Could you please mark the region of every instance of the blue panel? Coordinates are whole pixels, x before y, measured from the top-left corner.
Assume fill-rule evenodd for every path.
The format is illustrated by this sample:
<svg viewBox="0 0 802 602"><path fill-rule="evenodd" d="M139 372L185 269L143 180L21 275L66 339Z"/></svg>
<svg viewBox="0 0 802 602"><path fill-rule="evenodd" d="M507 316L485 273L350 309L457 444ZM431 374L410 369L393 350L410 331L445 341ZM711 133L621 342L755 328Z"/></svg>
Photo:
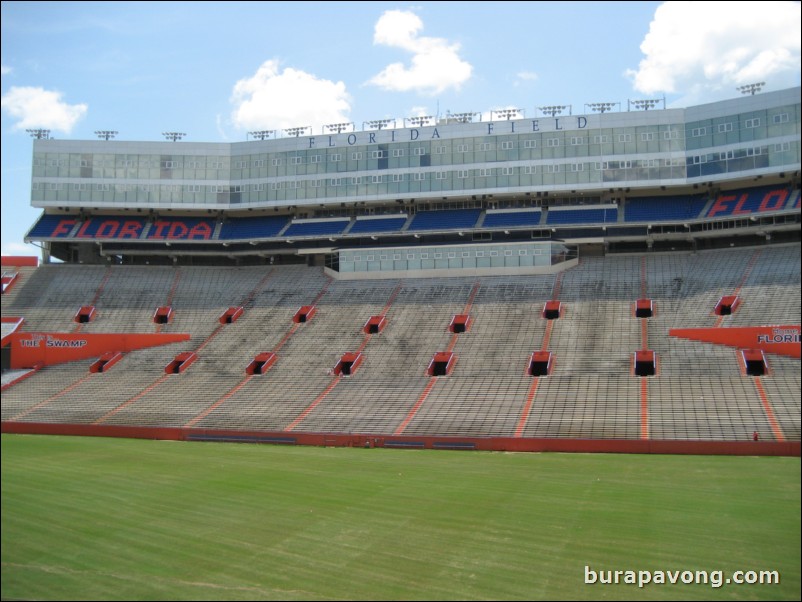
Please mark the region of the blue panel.
<svg viewBox="0 0 802 602"><path fill-rule="evenodd" d="M665 197L656 198L652 197L631 198L627 200L625 216L625 222L652 222L670 220L689 220L698 218L707 201L707 197L697 195L693 196Z"/></svg>
<svg viewBox="0 0 802 602"><path fill-rule="evenodd" d="M394 218L363 220L358 220L354 225L349 232L350 234L361 233L388 232L398 231L402 228L408 217L392 217Z"/></svg>
<svg viewBox="0 0 802 602"><path fill-rule="evenodd" d="M228 220L223 224L220 235L220 239L226 240L237 239L257 239L275 237L278 235L287 223L288 219L286 216L263 216L259 217L233 218Z"/></svg>
<svg viewBox="0 0 802 602"><path fill-rule="evenodd" d="M315 236L339 234L348 226L350 222L346 220L344 221L308 222L296 223L292 224L286 231L284 236L288 237L293 236Z"/></svg>
<svg viewBox="0 0 802 602"><path fill-rule="evenodd" d="M487 228L498 227L535 226L539 225L543 214L539 212L515 212L493 213L488 213L485 218L482 226Z"/></svg>
<svg viewBox="0 0 802 602"><path fill-rule="evenodd" d="M593 208L574 210L562 211L549 211L547 219L547 224L578 224L585 223L589 224L608 223L613 223L617 222L618 216L617 208L603 209Z"/></svg>
<svg viewBox="0 0 802 602"><path fill-rule="evenodd" d="M409 228L408 231L433 230L462 229L470 229L474 227L481 213L481 209L465 209L463 210L456 210L434 211L421 212L416 215Z"/></svg>
<svg viewBox="0 0 802 602"><path fill-rule="evenodd" d="M32 238L66 238L74 226L79 220L79 216L59 215L42 215L37 222L32 228L28 236Z"/></svg>

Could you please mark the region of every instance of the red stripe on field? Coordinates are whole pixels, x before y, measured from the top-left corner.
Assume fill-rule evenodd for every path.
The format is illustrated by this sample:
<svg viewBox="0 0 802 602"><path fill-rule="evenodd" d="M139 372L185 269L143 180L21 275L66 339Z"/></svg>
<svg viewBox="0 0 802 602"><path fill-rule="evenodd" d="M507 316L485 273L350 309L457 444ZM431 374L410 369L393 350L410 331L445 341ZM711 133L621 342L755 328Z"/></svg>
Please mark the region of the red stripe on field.
<svg viewBox="0 0 802 602"><path fill-rule="evenodd" d="M432 377L421 395L413 407L399 427L393 432L393 435L401 435L418 411L429 395L436 382L436 377Z"/></svg>
<svg viewBox="0 0 802 602"><path fill-rule="evenodd" d="M774 414L771 404L759 378L755 377L754 380L756 388L773 433L776 440L781 442L785 441L785 438L781 428Z"/></svg>
<svg viewBox="0 0 802 602"><path fill-rule="evenodd" d="M339 382L341 378L340 376L336 376L324 391L290 424L282 430L287 431L291 431L311 413L325 398L336 386Z"/></svg>
<svg viewBox="0 0 802 602"><path fill-rule="evenodd" d="M26 416L36 410L46 405L61 396L71 391L90 378L92 373L87 373L86 375L50 397L21 412L9 419L11 421L16 421Z"/></svg>
<svg viewBox="0 0 802 602"><path fill-rule="evenodd" d="M92 424L101 424L114 415L129 405L133 403L154 389L171 375L165 374L158 379L135 396L130 398L100 418L94 421Z"/></svg>
<svg viewBox="0 0 802 602"><path fill-rule="evenodd" d="M204 418L230 398L254 377L254 374L248 375L213 404L205 410L203 411L184 425L185 428L192 427Z"/></svg>

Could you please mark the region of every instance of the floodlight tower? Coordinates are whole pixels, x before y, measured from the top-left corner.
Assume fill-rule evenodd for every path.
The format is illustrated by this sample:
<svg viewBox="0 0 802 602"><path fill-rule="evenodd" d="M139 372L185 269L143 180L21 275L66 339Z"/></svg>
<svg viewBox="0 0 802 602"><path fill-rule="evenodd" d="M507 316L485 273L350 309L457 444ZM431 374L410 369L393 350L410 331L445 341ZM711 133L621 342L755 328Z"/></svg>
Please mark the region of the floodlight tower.
<svg viewBox="0 0 802 602"><path fill-rule="evenodd" d="M603 113L611 111L615 106L621 104L616 102L595 102L584 105L590 108L593 112Z"/></svg>
<svg viewBox="0 0 802 602"><path fill-rule="evenodd" d="M736 89L746 96L746 94L753 95L756 93L761 91L762 87L767 84L764 82L758 82L741 86Z"/></svg>
<svg viewBox="0 0 802 602"><path fill-rule="evenodd" d="M467 112L455 113L447 112L446 116L447 120L453 120L459 123L472 123L478 114L481 118L481 114L476 112Z"/></svg>
<svg viewBox="0 0 802 602"><path fill-rule="evenodd" d="M511 108L508 109L491 110L491 118L492 120L494 115L498 118L509 120L513 117L518 115L523 116L523 110L515 108Z"/></svg>
<svg viewBox="0 0 802 602"><path fill-rule="evenodd" d="M271 136L275 136L277 130L259 130L257 131L253 131L247 132L247 135L259 140L265 140Z"/></svg>
<svg viewBox="0 0 802 602"><path fill-rule="evenodd" d="M396 119L387 119L371 120L363 123L363 130L365 129L365 125L367 125L369 129L375 129L380 130L386 127L391 124L395 129L396 125Z"/></svg>
<svg viewBox="0 0 802 602"><path fill-rule="evenodd" d="M187 135L181 132L163 132L163 136L168 140L173 141L173 142L183 140L181 139Z"/></svg>
<svg viewBox="0 0 802 602"><path fill-rule="evenodd" d="M326 130L339 134L346 130L350 131L354 131L354 126L353 122L343 122L345 123L328 124L323 126L323 133L325 134Z"/></svg>
<svg viewBox="0 0 802 602"><path fill-rule="evenodd" d="M50 135L50 129L27 129L26 132L30 134L32 138L39 139L49 139Z"/></svg>
<svg viewBox="0 0 802 602"><path fill-rule="evenodd" d="M569 106L565 105L550 105L548 106L542 106L538 108L542 113L549 116L554 117L561 114Z"/></svg>
<svg viewBox="0 0 802 602"><path fill-rule="evenodd" d="M114 138L118 133L118 131L106 130L99 130L94 132L99 139L103 139L107 141Z"/></svg>
<svg viewBox="0 0 802 602"><path fill-rule="evenodd" d="M665 109L665 98L660 99L652 99L628 100L628 112L633 108L637 110L642 110L646 111L652 109L658 105L662 102L663 106L663 109Z"/></svg>
<svg viewBox="0 0 802 602"><path fill-rule="evenodd" d="M431 125L434 121L434 116L415 116L417 117L404 118L404 122L405 128L408 121L413 127L421 127L425 125Z"/></svg>
<svg viewBox="0 0 802 602"><path fill-rule="evenodd" d="M285 128L283 132L289 136L298 137L302 134L310 130L311 130L311 126L303 126L299 127Z"/></svg>

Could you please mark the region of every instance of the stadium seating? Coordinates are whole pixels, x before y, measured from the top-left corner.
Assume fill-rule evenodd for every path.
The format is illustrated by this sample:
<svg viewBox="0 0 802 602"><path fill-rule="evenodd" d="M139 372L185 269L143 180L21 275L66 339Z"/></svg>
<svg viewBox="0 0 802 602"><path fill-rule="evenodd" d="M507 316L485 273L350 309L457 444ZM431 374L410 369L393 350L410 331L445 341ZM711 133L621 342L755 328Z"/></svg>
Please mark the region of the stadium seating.
<svg viewBox="0 0 802 602"><path fill-rule="evenodd" d="M495 228L508 227L512 228L519 227L535 226L539 225L542 217L542 212L538 209L527 211L487 211L485 218L482 224L482 228Z"/></svg>
<svg viewBox="0 0 802 602"><path fill-rule="evenodd" d="M269 238L277 236L287 224L288 220L286 216L255 216L257 217L237 218L232 218L224 222L221 229L220 236L220 240L232 240L241 239L246 240Z"/></svg>
<svg viewBox="0 0 802 602"><path fill-rule="evenodd" d="M444 230L469 229L474 227L481 213L480 209L462 209L458 210L423 211L416 214L407 231Z"/></svg>
<svg viewBox="0 0 802 602"><path fill-rule="evenodd" d="M707 196L695 196L667 197L634 197L627 199L625 209L625 222L654 222L675 220L689 220L698 218L708 201Z"/></svg>
<svg viewBox="0 0 802 602"><path fill-rule="evenodd" d="M618 221L618 212L617 208L598 208L590 207L586 208L568 207L552 207L548 210L546 223L550 225L565 224L592 224L615 223Z"/></svg>
<svg viewBox="0 0 802 602"><path fill-rule="evenodd" d="M379 218L363 219L357 219L349 231L349 234L368 234L392 232L400 231L408 219L406 215L401 216L388 216Z"/></svg>
<svg viewBox="0 0 802 602"><path fill-rule="evenodd" d="M320 269L302 266L196 267L45 265L25 273L22 283L3 296L3 315L23 316L29 330L69 331L79 326L72 320L78 307L94 304L98 318L80 325L84 332L162 332L191 334L191 340L128 353L108 371L91 371L96 358L48 367L3 392L2 419L16 421L282 431L381 434L629 439L747 440L756 429L765 440L776 437L753 378L742 374L735 349L667 336L671 328L796 323L800 320L800 248L796 244L752 249L583 258L578 266L559 275L331 282ZM800 440L799 360L769 355L770 376L760 379L784 438ZM657 375L645 378L632 375L632 356L645 344L657 355ZM432 377L425 373L434 352L451 351L457 359L450 376ZM553 364L551 373L534 379L527 371L533 351L549 350ZM731 316L716 316L712 311L720 297L737 293L743 302ZM338 360L361 352L363 361L354 375L336 375ZM180 373L165 375L165 367L179 355L195 353L198 359ZM633 304L639 298L653 299L656 311L648 320L634 317ZM150 321L155 307L167 305L175 309L174 321L159 326ZM547 300L561 301L560 319L547 321L541 314ZM265 373L244 373L259 354L274 361ZM374 335L363 330L371 316L386 316L385 328ZM316 307L315 318L299 324L292 319L303 305ZM448 330L456 315L470 316L470 327L458 334ZM235 322L222 324L219 317L232 307L244 309ZM643 424L644 390L649 421Z"/></svg>

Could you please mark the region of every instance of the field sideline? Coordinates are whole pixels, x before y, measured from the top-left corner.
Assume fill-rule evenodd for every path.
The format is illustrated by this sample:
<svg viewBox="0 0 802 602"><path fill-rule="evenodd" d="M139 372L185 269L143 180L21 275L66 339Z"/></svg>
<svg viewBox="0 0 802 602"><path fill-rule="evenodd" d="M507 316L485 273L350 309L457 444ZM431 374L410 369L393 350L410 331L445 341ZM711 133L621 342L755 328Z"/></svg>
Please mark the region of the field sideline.
<svg viewBox="0 0 802 602"><path fill-rule="evenodd" d="M297 447L46 436L2 435L2 599L231 600L259 599L458 600L468 599L541 600L591 599L800 600L800 458L758 457L492 453L478 452ZM593 570L722 571L725 579L737 571L778 571L780 585L618 585L585 584L585 566Z"/></svg>

